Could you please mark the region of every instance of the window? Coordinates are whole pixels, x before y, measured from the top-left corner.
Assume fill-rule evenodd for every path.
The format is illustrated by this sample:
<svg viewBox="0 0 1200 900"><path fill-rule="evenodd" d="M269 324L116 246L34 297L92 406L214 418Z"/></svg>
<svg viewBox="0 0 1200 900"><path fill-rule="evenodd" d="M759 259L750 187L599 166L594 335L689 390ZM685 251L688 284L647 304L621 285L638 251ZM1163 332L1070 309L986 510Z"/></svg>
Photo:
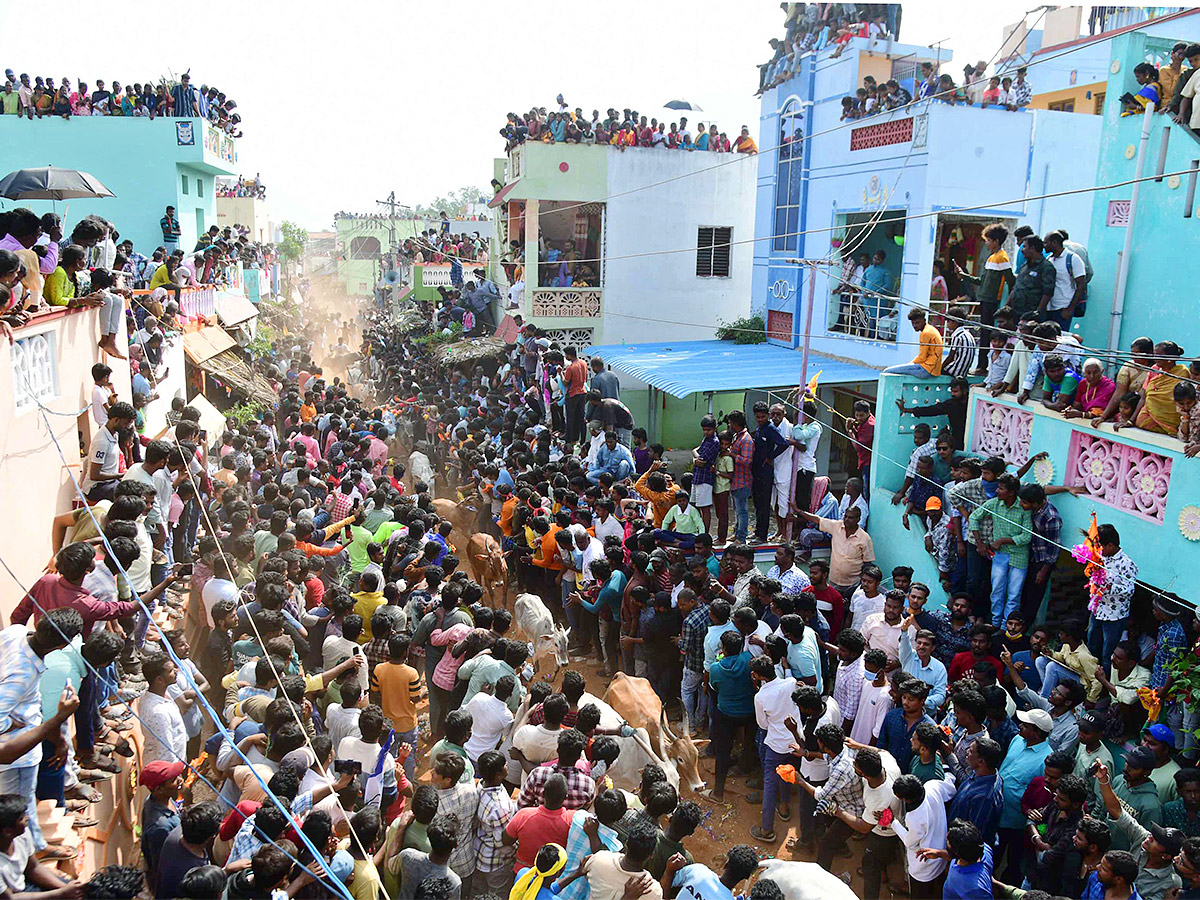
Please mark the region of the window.
<svg viewBox="0 0 1200 900"><path fill-rule="evenodd" d="M377 238L368 236L364 237L360 236L352 239L349 250L349 255L351 259L370 259L379 258L381 251L380 241ZM426 280L423 284L429 284Z"/></svg>
<svg viewBox="0 0 1200 900"><path fill-rule="evenodd" d="M187 196L189 192L188 185L188 177L184 174L182 177L182 193Z"/></svg>
<svg viewBox="0 0 1200 900"><path fill-rule="evenodd" d="M1048 103L1048 108L1053 111L1074 112L1075 103L1074 99L1060 101Z"/></svg>
<svg viewBox="0 0 1200 900"><path fill-rule="evenodd" d="M196 181L196 189L198 197L203 198L204 192L203 179L197 176Z"/></svg>
<svg viewBox="0 0 1200 900"><path fill-rule="evenodd" d="M802 115L798 102L792 99L785 106L780 115L776 188L774 237L773 248L777 251L795 251L797 246L797 234L799 227L803 154L802 137Z"/></svg>
<svg viewBox="0 0 1200 900"><path fill-rule="evenodd" d="M698 227L696 277L730 277L730 255L732 235L732 227Z"/></svg>
<svg viewBox="0 0 1200 900"><path fill-rule="evenodd" d="M1094 96L1094 113L1098 115L1103 114L1104 103L1105 99L1105 92L1097 92Z"/></svg>

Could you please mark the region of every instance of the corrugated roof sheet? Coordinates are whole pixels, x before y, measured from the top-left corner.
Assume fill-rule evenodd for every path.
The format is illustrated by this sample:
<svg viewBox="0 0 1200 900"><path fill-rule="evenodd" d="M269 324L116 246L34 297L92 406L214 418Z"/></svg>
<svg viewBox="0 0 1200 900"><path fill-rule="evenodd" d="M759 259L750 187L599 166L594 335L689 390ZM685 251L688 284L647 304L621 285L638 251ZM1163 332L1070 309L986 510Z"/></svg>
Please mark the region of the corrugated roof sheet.
<svg viewBox="0 0 1200 900"><path fill-rule="evenodd" d="M800 378L801 355L799 351L770 344L743 345L717 340L613 345L599 345L588 348L589 355L600 356L613 370L633 376L676 397L682 398L697 392L739 390L797 384ZM841 384L876 380L880 372L870 367L810 352L808 378L821 371L820 384Z"/></svg>

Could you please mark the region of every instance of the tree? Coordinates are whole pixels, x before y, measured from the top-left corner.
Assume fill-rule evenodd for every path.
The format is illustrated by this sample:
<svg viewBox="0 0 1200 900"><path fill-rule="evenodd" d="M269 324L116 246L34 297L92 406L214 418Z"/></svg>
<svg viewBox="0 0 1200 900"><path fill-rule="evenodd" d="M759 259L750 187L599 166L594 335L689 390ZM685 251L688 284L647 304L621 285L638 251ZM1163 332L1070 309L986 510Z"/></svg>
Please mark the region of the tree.
<svg viewBox="0 0 1200 900"><path fill-rule="evenodd" d="M466 186L443 196L439 196L428 204L420 204L414 208L414 212L417 218L436 219L444 211L448 216L453 217L464 214L468 204L474 202L489 199L482 189L474 186Z"/></svg>
<svg viewBox="0 0 1200 900"><path fill-rule="evenodd" d="M283 238L276 248L283 260L283 269L286 286L285 296L291 297L292 272L295 268L296 264L303 254L308 240L308 234L305 229L291 221L284 221L280 227Z"/></svg>
<svg viewBox="0 0 1200 900"><path fill-rule="evenodd" d="M290 261L297 261L302 255L308 239L308 232L296 223L289 221L285 221L280 225L283 238L276 248L281 256Z"/></svg>

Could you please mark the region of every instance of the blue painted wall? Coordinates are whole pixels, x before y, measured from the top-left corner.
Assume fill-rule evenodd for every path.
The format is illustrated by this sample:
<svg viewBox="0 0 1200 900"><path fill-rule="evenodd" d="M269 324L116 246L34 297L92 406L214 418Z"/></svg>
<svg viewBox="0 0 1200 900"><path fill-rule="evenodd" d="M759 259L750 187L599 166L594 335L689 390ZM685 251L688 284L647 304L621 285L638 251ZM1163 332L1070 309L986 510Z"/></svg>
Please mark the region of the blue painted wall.
<svg viewBox="0 0 1200 900"><path fill-rule="evenodd" d="M1182 457L1180 442L1131 428L1114 435L1108 425L1098 431L1050 412L1032 402L1024 407L1034 412L1030 445L1033 452L1047 451L1054 466L1052 484L1064 484L1072 432L1081 430L1169 458L1172 466L1163 522L1159 523L1115 508L1087 495L1059 494L1052 499L1064 520L1062 543L1070 548L1079 543L1094 511L1100 523L1114 524L1121 535L1122 545L1139 566L1139 579L1162 590L1175 592L1193 604L1200 600L1200 587L1183 575L1200 555L1200 545L1184 538L1178 525L1182 508L1200 502L1200 462ZM912 565L915 578L931 585L935 602L943 605L946 597L938 585L936 567L923 545L923 532L914 516L911 532L901 527L901 507L891 505L891 494L903 484L904 468L914 447L911 432L912 416L899 416L894 401L903 394L906 404L912 404L913 391L928 391L930 383L898 376L880 377L872 474L871 512L868 530L874 542L878 563L886 575L894 565ZM980 401L991 401L991 397L976 389L972 395L966 433L971 436ZM1017 407L1010 394L994 402L1011 407ZM1086 608L1086 597L1080 597L1082 608Z"/></svg>
<svg viewBox="0 0 1200 900"><path fill-rule="evenodd" d="M1126 350L1133 339L1144 334L1157 341L1172 339L1192 357L1200 355L1200 324L1196 286L1195 252L1200 243L1200 208L1193 208L1191 218L1184 218L1188 176L1142 183L1130 259L1130 267L1118 348ZM1160 58L1164 48L1169 49L1172 38L1156 38L1139 31L1116 37L1112 43L1112 65L1117 71L1109 73L1096 185L1114 184L1134 178L1137 148L1145 120L1140 116L1121 117L1117 98L1125 92L1138 90L1132 74L1134 66L1146 59ZM1089 248L1095 272L1089 291L1092 301L1081 332L1085 345L1106 348L1117 270L1127 228L1107 225L1109 201L1130 199L1132 186L1093 193L1092 227ZM1169 134L1164 172L1186 171L1200 155L1200 141L1162 115L1153 116L1144 175L1155 174L1164 132ZM1194 22L1200 27L1200 15L1178 20L1180 26Z"/></svg>
<svg viewBox="0 0 1200 900"><path fill-rule="evenodd" d="M882 210L920 218L908 220L903 248L879 233L863 249L887 248L889 268L899 281L901 295L926 303L935 251L937 212L956 209L983 220L1005 219L1039 228L1066 227L1074 239L1086 242L1093 215L1088 196L1028 202L1025 197L1091 185L1099 144L1100 118L1045 111L1015 113L935 103L860 120L849 127L841 121L841 100L860 86L862 66L878 65L879 59L860 58L854 43L839 59L805 57L795 78L763 94L760 121L763 152L759 155L753 307L792 314L793 334L777 343L795 347L801 342L808 292L807 273L784 261L791 256L835 261L820 268L816 277L812 348L881 368L913 358L915 336L901 311L898 343L875 342L829 332L831 290L840 271L840 253L832 242L843 237L832 230L849 214L878 214ZM805 232L794 250L774 250L777 156L781 112L792 99L804 103L805 197L797 231ZM913 141L850 151L852 127L872 126L915 115ZM892 56L928 57L928 48L894 44ZM947 51L942 51L945 71L954 71Z"/></svg>
<svg viewBox="0 0 1200 900"><path fill-rule="evenodd" d="M0 177L15 169L51 166L84 170L96 177L117 196L98 200L71 199L53 205L60 215L67 211L67 230L84 215L97 214L113 222L123 238L133 239L136 249L148 256L163 240L159 223L167 205L175 205L182 230L180 247L189 250L196 244L197 232L217 223L213 185L215 176L236 174L236 140L210 134L214 130L204 120L130 119L120 117L44 118L31 121L13 116L0 116ZM5 209L24 204L40 214L52 210L50 201L0 201ZM180 144L191 122L191 144Z"/></svg>

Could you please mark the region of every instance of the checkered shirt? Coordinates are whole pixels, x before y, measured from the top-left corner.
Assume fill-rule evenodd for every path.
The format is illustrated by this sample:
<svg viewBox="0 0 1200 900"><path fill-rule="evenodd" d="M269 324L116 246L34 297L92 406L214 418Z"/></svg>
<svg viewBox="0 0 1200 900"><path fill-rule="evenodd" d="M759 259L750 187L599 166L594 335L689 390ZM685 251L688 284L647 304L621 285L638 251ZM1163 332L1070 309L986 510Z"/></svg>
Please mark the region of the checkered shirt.
<svg viewBox="0 0 1200 900"><path fill-rule="evenodd" d="M474 871L475 853L473 836L476 814L480 801L480 789L473 781L465 783L461 782L448 789L437 790L439 801L438 814L454 813L459 819L458 845L448 860L448 866L461 876L465 872L469 874Z"/></svg>
<svg viewBox="0 0 1200 900"><path fill-rule="evenodd" d="M818 789L815 796L817 812L830 814L833 808L840 808L854 815L859 815L864 811L863 784L861 777L855 772L853 751L845 747L829 764L829 776L825 784Z"/></svg>
<svg viewBox="0 0 1200 900"><path fill-rule="evenodd" d="M506 826L516 813L517 807L504 786L484 787L480 792L475 829L474 848L476 869L484 873L500 870L511 870L515 860L516 846L503 846L502 838Z"/></svg>
<svg viewBox="0 0 1200 900"><path fill-rule="evenodd" d="M699 673L704 671L704 639L710 624L708 605L700 605L684 619L681 630L680 645L684 658L684 667L695 672Z"/></svg>
<svg viewBox="0 0 1200 900"><path fill-rule="evenodd" d="M563 806L568 809L581 809L591 805L595 794L595 784L591 777L576 767L555 764L537 766L527 776L517 801L517 807L522 808L537 806L542 802L545 784L551 775L560 772L567 780L567 796Z"/></svg>

